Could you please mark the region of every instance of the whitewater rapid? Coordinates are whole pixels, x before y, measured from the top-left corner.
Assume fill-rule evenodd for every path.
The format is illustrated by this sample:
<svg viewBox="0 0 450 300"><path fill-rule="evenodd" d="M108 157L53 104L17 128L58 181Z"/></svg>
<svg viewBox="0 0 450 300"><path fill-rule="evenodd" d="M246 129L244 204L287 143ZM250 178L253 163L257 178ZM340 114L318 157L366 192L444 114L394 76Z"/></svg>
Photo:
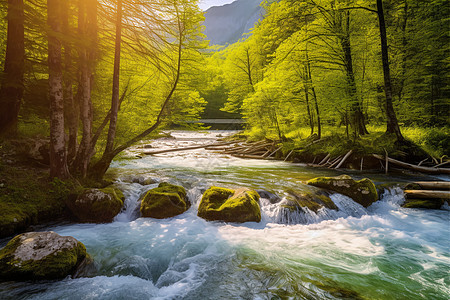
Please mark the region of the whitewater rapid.
<svg viewBox="0 0 450 300"><path fill-rule="evenodd" d="M196 216L197 208L203 191L211 185L231 187L244 186L269 191L283 198L287 189L292 189L305 180L319 175L338 175L332 171L310 170L300 165L277 162L241 160L202 150L188 153L176 153L115 162L113 170L117 186L124 191L126 202L123 211L110 224L65 224L44 228L65 235L73 236L85 244L88 251L96 262L97 270L91 277L27 283L13 282L0 283L0 299L240 299L450 299L449 210L402 209L403 193L397 188L385 190L380 200L366 209L343 195L335 194L330 196L340 210L320 209L317 214L307 210L288 213L267 199L261 199L262 223L229 224L222 222L208 222ZM146 191L157 186L161 180L184 185L193 204L186 213L173 218L161 220L139 217L139 198ZM177 136L183 142L199 136L195 142L202 143L216 133L200 133L179 132ZM410 180L410 175L385 177L380 175L369 175L377 182L393 182ZM145 185L130 182L129 176L151 178L153 183ZM173 146L173 140L158 140L153 145ZM140 147L129 152L130 158L140 152ZM363 174L351 173L356 179Z"/></svg>

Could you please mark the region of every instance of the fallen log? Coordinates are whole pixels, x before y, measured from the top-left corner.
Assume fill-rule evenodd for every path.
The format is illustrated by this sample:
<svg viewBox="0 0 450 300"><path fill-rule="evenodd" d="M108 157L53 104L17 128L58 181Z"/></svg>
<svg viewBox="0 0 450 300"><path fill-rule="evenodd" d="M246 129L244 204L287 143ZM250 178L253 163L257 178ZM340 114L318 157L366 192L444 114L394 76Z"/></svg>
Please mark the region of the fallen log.
<svg viewBox="0 0 450 300"><path fill-rule="evenodd" d="M268 157L264 158L263 156L253 155L237 154L232 154L233 157L241 158L250 159L272 160L276 160L276 159L272 157Z"/></svg>
<svg viewBox="0 0 450 300"><path fill-rule="evenodd" d="M279 147L274 151L267 157L265 158L268 159L269 158L281 149L282 149L282 146Z"/></svg>
<svg viewBox="0 0 450 300"><path fill-rule="evenodd" d="M438 182L413 182L413 184L417 184L418 185L423 189L435 189L446 190L450 190L450 182L440 181Z"/></svg>
<svg viewBox="0 0 450 300"><path fill-rule="evenodd" d="M291 150L287 156L285 157L284 161L288 161L287 160L294 151L295 150Z"/></svg>
<svg viewBox="0 0 450 300"><path fill-rule="evenodd" d="M413 170L419 172L431 174L450 174L450 168L440 168L428 167L418 166L407 163L390 158L388 158L389 163L390 163L397 166L404 167L402 168ZM372 156L380 160L381 161L385 161L385 159L382 155L372 154Z"/></svg>
<svg viewBox="0 0 450 300"><path fill-rule="evenodd" d="M339 162L342 157L342 155L338 156L335 160L333 160L328 168L332 168L339 163Z"/></svg>
<svg viewBox="0 0 450 300"><path fill-rule="evenodd" d="M319 165L325 164L330 157L331 155L329 152L325 157L324 159L319 162Z"/></svg>
<svg viewBox="0 0 450 300"><path fill-rule="evenodd" d="M441 163L437 165L433 166L433 168L437 168L450 163L450 161L446 161L446 162Z"/></svg>
<svg viewBox="0 0 450 300"><path fill-rule="evenodd" d="M207 150L216 151L225 151L230 149L233 147L219 147L209 146L204 148Z"/></svg>
<svg viewBox="0 0 450 300"><path fill-rule="evenodd" d="M350 150L342 159L339 163L335 168L335 169L339 169L350 155L352 154L353 150Z"/></svg>
<svg viewBox="0 0 450 300"><path fill-rule="evenodd" d="M429 159L427 158L423 159L422 162L421 160L417 166L421 166L422 164L423 163Z"/></svg>
<svg viewBox="0 0 450 300"><path fill-rule="evenodd" d="M450 191L440 191L420 190L405 190L404 192L407 197L411 196L415 198L426 199L450 199Z"/></svg>
<svg viewBox="0 0 450 300"><path fill-rule="evenodd" d="M270 143L266 143L268 144L257 145L259 146L253 146L253 145L247 148L247 150L244 150L243 153L249 153L255 151L264 149L264 151L267 147L273 145Z"/></svg>
<svg viewBox="0 0 450 300"><path fill-rule="evenodd" d="M199 149L205 148L213 146L223 146L233 144L236 142L228 142L226 143L216 144L202 145L194 146L179 148L166 149L164 150L154 151L147 152L145 151L141 153L144 155L150 155L161 154L171 152L183 151Z"/></svg>

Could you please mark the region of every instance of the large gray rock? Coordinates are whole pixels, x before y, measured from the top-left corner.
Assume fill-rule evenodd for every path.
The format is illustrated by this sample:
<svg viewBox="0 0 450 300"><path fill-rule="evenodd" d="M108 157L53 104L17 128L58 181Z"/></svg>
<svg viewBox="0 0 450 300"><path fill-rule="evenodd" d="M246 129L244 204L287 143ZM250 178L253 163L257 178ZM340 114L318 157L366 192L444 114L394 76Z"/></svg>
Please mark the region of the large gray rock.
<svg viewBox="0 0 450 300"><path fill-rule="evenodd" d="M119 189L112 187L108 187L103 189L87 189L75 199L70 199L67 201L67 205L75 217L81 222L89 222L100 223L111 222L114 217L119 213L124 203L124 195Z"/></svg>
<svg viewBox="0 0 450 300"><path fill-rule="evenodd" d="M377 190L373 182L366 178L362 179L358 181L353 180L350 176L346 175L342 175L335 177L320 177L309 180L306 184L318 187L345 195L349 197L358 203L365 207L369 206L374 202L378 200L378 195Z"/></svg>
<svg viewBox="0 0 450 300"><path fill-rule="evenodd" d="M61 236L54 232L29 232L14 237L4 248L0 250L0 278L4 280L55 279L62 278L75 273L81 264L85 264L85 260L90 260L84 245L73 237L67 236Z"/></svg>

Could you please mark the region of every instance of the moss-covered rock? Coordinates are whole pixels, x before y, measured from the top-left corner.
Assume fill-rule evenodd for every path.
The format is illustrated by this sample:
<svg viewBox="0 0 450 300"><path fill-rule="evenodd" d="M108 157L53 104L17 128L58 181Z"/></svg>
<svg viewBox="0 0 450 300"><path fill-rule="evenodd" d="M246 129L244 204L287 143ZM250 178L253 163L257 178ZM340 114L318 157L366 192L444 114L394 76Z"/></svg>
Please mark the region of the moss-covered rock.
<svg viewBox="0 0 450 300"><path fill-rule="evenodd" d="M67 204L73 215L81 222L89 222L100 223L111 222L114 217L119 213L124 203L124 195L120 190L114 187L109 187L101 189L86 189L74 199L68 199Z"/></svg>
<svg viewBox="0 0 450 300"><path fill-rule="evenodd" d="M169 183L160 183L158 187L147 192L141 199L141 207L140 209L142 217L150 217L160 219L173 217L183 213L190 207L190 203L186 196L186 190L181 186L173 185Z"/></svg>
<svg viewBox="0 0 450 300"><path fill-rule="evenodd" d="M415 208L434 209L439 209L444 205L447 200L448 203L448 199L406 199L406 200L402 205L402 207L409 208Z"/></svg>
<svg viewBox="0 0 450 300"><path fill-rule="evenodd" d="M88 258L85 246L80 242L74 238L69 236L61 236L53 232L29 232L17 236L10 241L4 248L0 250L0 278L4 280L17 280L56 279L63 278L76 272L78 267Z"/></svg>
<svg viewBox="0 0 450 300"><path fill-rule="evenodd" d="M204 193L199 206L198 212L198 216L210 221L219 221L243 223L244 222L261 222L261 216L260 207L258 202L260 197L256 191L251 190L244 188L234 190L218 187L211 187Z"/></svg>
<svg viewBox="0 0 450 300"><path fill-rule="evenodd" d="M366 178L362 179L358 181L353 180L350 176L346 175L342 175L335 177L320 177L309 180L306 184L337 192L347 196L351 198L356 202L366 207L370 206L374 202L378 200L378 195L377 190L373 182Z"/></svg>
<svg viewBox="0 0 450 300"><path fill-rule="evenodd" d="M288 208L292 210L307 208L312 211L317 213L318 210L325 207L329 209L338 210L338 209L334 202L329 197L327 192L313 186L299 185L298 189L294 190L288 190L288 195L282 204L283 207Z"/></svg>

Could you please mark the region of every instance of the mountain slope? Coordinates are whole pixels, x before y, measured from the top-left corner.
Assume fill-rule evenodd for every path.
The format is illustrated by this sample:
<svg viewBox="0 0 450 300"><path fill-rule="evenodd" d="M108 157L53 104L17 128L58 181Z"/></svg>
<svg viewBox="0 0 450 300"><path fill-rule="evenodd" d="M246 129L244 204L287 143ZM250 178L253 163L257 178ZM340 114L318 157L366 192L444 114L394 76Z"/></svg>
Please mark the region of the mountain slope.
<svg viewBox="0 0 450 300"><path fill-rule="evenodd" d="M205 14L205 20L204 24L206 28L204 33L207 35L207 39L210 40L210 45L222 45L234 43L241 38L243 34L248 32L261 17L263 13L263 8L259 6L262 0L238 0L232 3L221 6L215 6L208 9Z"/></svg>

